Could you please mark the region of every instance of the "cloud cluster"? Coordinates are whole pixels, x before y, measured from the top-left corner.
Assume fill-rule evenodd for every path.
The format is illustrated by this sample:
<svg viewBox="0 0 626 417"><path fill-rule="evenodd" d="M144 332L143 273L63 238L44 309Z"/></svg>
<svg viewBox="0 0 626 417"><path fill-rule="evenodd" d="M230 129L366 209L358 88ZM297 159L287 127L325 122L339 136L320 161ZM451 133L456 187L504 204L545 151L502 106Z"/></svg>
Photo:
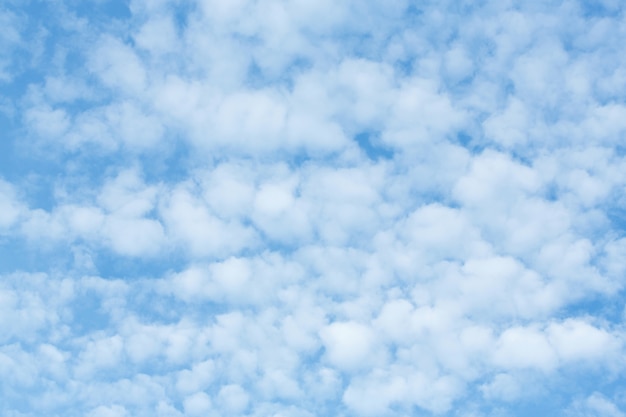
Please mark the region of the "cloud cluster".
<svg viewBox="0 0 626 417"><path fill-rule="evenodd" d="M0 126L4 130L0 161L0 394L0 413L9 416L283 416L287 417L436 415L476 417L545 414L569 416L623 416L626 404L622 393L625 346L623 294L626 269L625 203L626 61L621 51L626 26L623 7L615 1L488 2L342 2L299 0L95 1L83 6L74 1L57 0L43 3L9 1L0 11L0 89Z"/></svg>

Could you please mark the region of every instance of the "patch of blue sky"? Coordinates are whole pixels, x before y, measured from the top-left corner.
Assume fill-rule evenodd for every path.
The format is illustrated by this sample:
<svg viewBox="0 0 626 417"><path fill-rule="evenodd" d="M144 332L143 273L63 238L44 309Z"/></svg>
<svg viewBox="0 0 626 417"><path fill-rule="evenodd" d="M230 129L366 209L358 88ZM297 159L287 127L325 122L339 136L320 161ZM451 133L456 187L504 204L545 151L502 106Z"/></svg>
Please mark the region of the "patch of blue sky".
<svg viewBox="0 0 626 417"><path fill-rule="evenodd" d="M66 7L80 16L84 16L91 22L98 22L98 19L102 19L103 22L110 22L110 18L122 20L132 19L131 6L128 1L122 0L100 0L91 2L71 1L67 2Z"/></svg>
<svg viewBox="0 0 626 417"><path fill-rule="evenodd" d="M44 270L61 267L64 269L70 265L70 258L68 258L66 248L59 250L47 249L34 247L33 242L28 242L21 238L0 236L0 255L3 260L0 266L0 273L7 274L15 271L38 272Z"/></svg>
<svg viewBox="0 0 626 417"><path fill-rule="evenodd" d="M172 270L176 270L185 265L186 256L178 251L174 251L170 253L164 253L157 257L146 259L131 257L121 257L116 253L110 250L94 248L92 258L93 263L96 269L103 278L112 279L121 279L128 280L145 279L151 277L160 277Z"/></svg>
<svg viewBox="0 0 626 417"><path fill-rule="evenodd" d="M275 72L261 67L255 58L252 58L247 70L246 79L246 85L253 90L270 87L281 87L286 91L293 91L295 79L313 67L313 63L309 57L304 56L296 56L287 64L283 70L277 73L272 73Z"/></svg>
<svg viewBox="0 0 626 417"><path fill-rule="evenodd" d="M620 6L618 2L613 1L601 0L586 0L584 1L580 1L578 4L582 11L584 16L587 18L591 17L596 18L612 18L617 14L621 12Z"/></svg>
<svg viewBox="0 0 626 417"><path fill-rule="evenodd" d="M362 149L369 159L376 161L380 159L393 159L393 151L380 143L380 132L372 131L359 132L355 137L355 139L361 149Z"/></svg>

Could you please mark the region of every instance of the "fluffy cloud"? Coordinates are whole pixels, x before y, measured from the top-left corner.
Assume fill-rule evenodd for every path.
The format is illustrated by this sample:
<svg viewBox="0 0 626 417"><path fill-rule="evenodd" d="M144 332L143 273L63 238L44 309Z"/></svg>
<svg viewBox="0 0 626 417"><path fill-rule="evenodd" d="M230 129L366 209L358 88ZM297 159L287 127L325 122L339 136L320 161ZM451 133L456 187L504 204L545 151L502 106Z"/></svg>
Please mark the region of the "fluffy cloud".
<svg viewBox="0 0 626 417"><path fill-rule="evenodd" d="M0 179L0 230L7 229L16 224L24 209L23 204L18 199L17 194L12 184Z"/></svg>

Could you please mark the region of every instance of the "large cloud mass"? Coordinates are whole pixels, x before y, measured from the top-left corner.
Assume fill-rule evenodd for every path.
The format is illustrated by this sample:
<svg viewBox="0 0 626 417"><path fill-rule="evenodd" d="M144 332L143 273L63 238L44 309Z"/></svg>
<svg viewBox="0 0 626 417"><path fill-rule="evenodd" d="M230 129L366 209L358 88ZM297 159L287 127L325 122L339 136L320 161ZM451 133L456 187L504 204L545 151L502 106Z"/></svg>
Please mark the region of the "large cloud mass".
<svg viewBox="0 0 626 417"><path fill-rule="evenodd" d="M174 417L187 416L453 416L468 417L545 415L622 417L626 414L625 373L626 175L626 11L620 1L450 1L175 0L7 1L0 8L0 375L0 413L4 416Z"/></svg>

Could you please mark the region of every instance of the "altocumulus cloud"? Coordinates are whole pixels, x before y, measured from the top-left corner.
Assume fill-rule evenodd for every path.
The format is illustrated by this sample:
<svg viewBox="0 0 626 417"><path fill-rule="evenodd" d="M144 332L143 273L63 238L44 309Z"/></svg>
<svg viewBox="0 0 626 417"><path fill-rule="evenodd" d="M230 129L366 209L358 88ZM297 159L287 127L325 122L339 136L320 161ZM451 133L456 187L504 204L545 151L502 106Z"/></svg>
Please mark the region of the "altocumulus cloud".
<svg viewBox="0 0 626 417"><path fill-rule="evenodd" d="M467 417L547 415L624 417L626 410L624 277L626 273L626 53L626 14L622 2L610 0L492 1L130 0L5 0L0 8L0 409L2 416L176 417L185 416L450 416Z"/></svg>

